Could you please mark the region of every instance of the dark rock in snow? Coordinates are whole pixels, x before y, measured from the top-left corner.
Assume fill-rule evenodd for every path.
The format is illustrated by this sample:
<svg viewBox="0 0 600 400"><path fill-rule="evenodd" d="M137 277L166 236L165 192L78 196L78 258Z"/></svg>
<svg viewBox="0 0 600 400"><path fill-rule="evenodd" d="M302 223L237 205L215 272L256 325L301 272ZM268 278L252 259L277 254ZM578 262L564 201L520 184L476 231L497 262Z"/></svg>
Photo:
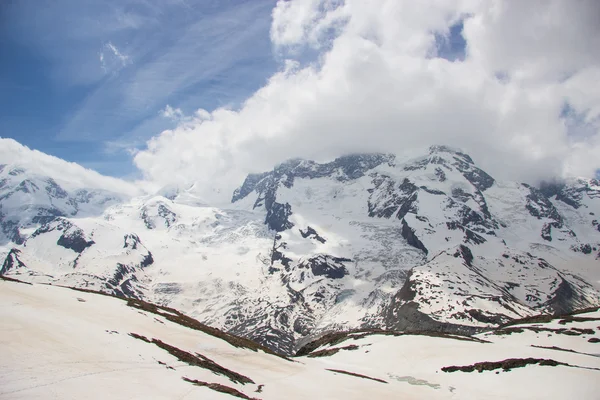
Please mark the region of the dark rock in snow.
<svg viewBox="0 0 600 400"><path fill-rule="evenodd" d="M51 197L63 199L68 197L68 193L59 185L51 178L46 179L47 185L45 189L49 196Z"/></svg>
<svg viewBox="0 0 600 400"><path fill-rule="evenodd" d="M82 253L87 248L95 244L93 240L87 238L84 231L65 219L60 218L44 225L36 230L31 236L33 238L43 234L57 230L62 232L57 241L57 245L72 250L77 253Z"/></svg>
<svg viewBox="0 0 600 400"><path fill-rule="evenodd" d="M64 234L60 236L56 244L65 248L70 249L78 253L82 253L85 249L91 246L95 243L93 240L86 240L83 235L83 231L75 231L69 234Z"/></svg>
<svg viewBox="0 0 600 400"><path fill-rule="evenodd" d="M589 244L581 244L578 246L572 246L571 249L576 252L580 252L584 254L591 254L593 250L596 250Z"/></svg>
<svg viewBox="0 0 600 400"><path fill-rule="evenodd" d="M325 243L327 241L317 233L312 227L308 226L306 230L306 231L299 230L302 237L305 238L313 238L321 243Z"/></svg>
<svg viewBox="0 0 600 400"><path fill-rule="evenodd" d="M268 208L266 217L265 222L269 228L277 232L280 232L291 228L295 225L289 221L288 218L292 213L291 209L291 205L288 203L283 204L275 202Z"/></svg>
<svg viewBox="0 0 600 400"><path fill-rule="evenodd" d="M474 258L472 253L470 249L468 247L461 244L454 255L454 257L462 257L465 262L467 266L472 266L472 262Z"/></svg>
<svg viewBox="0 0 600 400"><path fill-rule="evenodd" d="M409 226L404 218L402 221L402 228L401 232L402 236L407 242L410 245L425 252L425 254L428 254L428 251L424 244L416 237L414 229Z"/></svg>
<svg viewBox="0 0 600 400"><path fill-rule="evenodd" d="M346 262L350 262L351 260L344 258L333 257L328 255L318 255L300 263L299 267L309 267L311 270L314 276L324 276L331 279L339 279L349 274L343 263Z"/></svg>
<svg viewBox="0 0 600 400"><path fill-rule="evenodd" d="M24 263L18 257L21 251L13 248L9 252L4 261L1 269L0 270L0 275L4 275L8 272L15 269L26 267Z"/></svg>

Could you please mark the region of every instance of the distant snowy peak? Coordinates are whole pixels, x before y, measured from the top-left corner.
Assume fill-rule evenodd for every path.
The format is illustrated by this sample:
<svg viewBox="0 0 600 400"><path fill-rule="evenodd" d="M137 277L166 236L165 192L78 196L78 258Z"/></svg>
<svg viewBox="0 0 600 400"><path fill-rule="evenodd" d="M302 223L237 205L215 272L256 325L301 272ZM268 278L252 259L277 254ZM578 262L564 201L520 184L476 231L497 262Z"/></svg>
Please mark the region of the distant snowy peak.
<svg viewBox="0 0 600 400"><path fill-rule="evenodd" d="M540 190L547 198L553 198L566 204L576 209L587 205L586 199L600 199L600 182L598 179L572 178L561 182L542 182L540 186Z"/></svg>
<svg viewBox="0 0 600 400"><path fill-rule="evenodd" d="M375 218L394 218L404 220L403 225L421 225L426 228L425 237L444 224L447 230L461 230L466 235L463 243L474 242L484 243L486 239L474 233L496 236L496 230L504 225L504 215L492 215L486 193L496 182L494 178L477 166L469 155L460 150L447 146L430 146L425 155L408 158L387 154L357 154L341 157L329 163L321 164L309 160L293 159L279 165L272 170L259 174L250 174L239 188L234 191L231 203L238 203L247 198L251 198L247 205L254 209L263 207L266 212L265 223L273 230L280 232L295 226L290 217L295 212L293 202L282 201L278 193L285 189L292 190L297 180L309 180L328 179L341 183L350 183L359 179L366 184L368 215ZM564 236L577 237L555 204L557 200L572 209L595 208L600 198L600 189L597 179L572 179L562 183L542 184L539 189L527 184L520 185L517 201L530 216L542 222L538 235L544 241L552 241L553 233L568 241ZM587 224L596 227L600 226L597 220L591 219ZM588 216L595 216L594 211L590 210Z"/></svg>
<svg viewBox="0 0 600 400"><path fill-rule="evenodd" d="M29 148L12 139L0 138L0 162L16 176L20 174L52 177L66 190L71 191L83 188L93 190L97 189L120 193L129 197L142 194L142 190L133 183L112 177L104 176L95 171L85 168L77 163L69 162Z"/></svg>
<svg viewBox="0 0 600 400"><path fill-rule="evenodd" d="M5 239L17 243L21 243L25 237L22 230L49 222L58 217L101 215L106 208L112 205L124 202L131 197L125 194L106 189L79 187L66 187L59 182L59 178L39 174L18 165L1 164L0 169L0 228Z"/></svg>
<svg viewBox="0 0 600 400"><path fill-rule="evenodd" d="M278 165L271 171L258 174L250 174L246 179L241 187L235 190L232 200L232 203L244 198L254 191L263 194L271 190L275 189L277 185L281 184L288 188L292 187L294 183L294 179L301 178L315 179L326 177L330 177L340 181L346 181L359 178L365 175L367 171L383 163L392 163L396 156L389 154L355 154L340 157L331 162L320 164L313 161L301 159L293 159Z"/></svg>
<svg viewBox="0 0 600 400"><path fill-rule="evenodd" d="M35 230L23 243L23 247L11 249L0 270L0 275L27 276L32 280L38 282L83 287L122 296L140 298L148 295L142 280L144 276L144 269L154 263L153 256L135 233L126 233L100 220L92 219L69 219L58 217Z"/></svg>

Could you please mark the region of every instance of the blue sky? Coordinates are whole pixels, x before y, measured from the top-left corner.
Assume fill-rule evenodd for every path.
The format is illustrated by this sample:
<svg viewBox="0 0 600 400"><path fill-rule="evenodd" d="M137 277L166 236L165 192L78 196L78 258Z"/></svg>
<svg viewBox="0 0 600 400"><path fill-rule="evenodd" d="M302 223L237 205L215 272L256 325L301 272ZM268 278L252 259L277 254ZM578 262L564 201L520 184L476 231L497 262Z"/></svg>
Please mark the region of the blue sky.
<svg viewBox="0 0 600 400"><path fill-rule="evenodd" d="M427 10L393 0L387 4L399 13L380 14L359 1L346 8L343 2L329 2L330 9L317 2L280 2L272 15L277 0L55 0L48 2L34 0L0 1L0 136L13 138L30 147L82 165L108 175L130 178L153 175L175 162L165 154L181 159L181 150L192 151L181 129L155 149L145 149L146 141L178 123L164 114L167 105L188 116L199 108L210 111L223 106L235 110L261 86L276 90L279 84L266 84L275 72L285 70L284 58L291 57L304 67L318 58L315 69L320 75L312 87L294 88L294 79L303 76L298 68L282 80L299 93L305 89L310 95L295 98L289 89L262 109L250 108L258 116L246 130L224 145L221 135L212 139L212 147L208 146L207 130L195 130L193 158L225 160L237 151L247 152L247 145L237 150L236 145L256 139L260 145L256 157L277 163L280 151L263 138L278 130L277 119L287 122L282 129L287 153L301 152L307 133L317 132L314 125L300 129L304 120L313 120L330 140L330 155L340 151L338 135L357 152L369 147L372 125L398 139L395 144L414 139L416 130L432 136L428 141L443 143L456 139L471 149L489 142L496 149L495 137L513 136L515 143L537 143L533 146L517 147L528 160L547 131L564 149L576 143L592 143L597 134L598 118L592 115L594 94L588 82L584 69L597 64L594 56L595 19L585 30L571 21L589 13L584 7L559 22L572 31L556 37L557 27L540 16L542 34L513 28L515 15L525 17L532 12L512 2L501 19L488 19L484 25L472 23L473 10L450 12L443 7ZM365 107L349 102L340 119L334 112L319 121L321 104L300 110L307 97L327 104L329 93L314 94L341 76L351 77L340 93L351 88L357 100L376 89L394 98L372 109L365 117L372 120L364 132L359 125L344 126L348 114L362 115ZM480 94L498 95L491 80L471 81L471 75L483 72L472 66L482 65L487 73L505 85L506 94L517 88L522 94L511 98L511 115L492 116L481 104ZM412 96L453 87L457 81L481 86L478 91L441 92L424 103L421 118L401 107L403 95ZM425 60L417 60L411 50L424 37L430 38L435 28L435 47L423 57L448 59L454 63L424 71ZM559 121L544 113L556 113L555 102L536 103L541 86L562 85L561 94L553 97L559 102L565 97ZM385 77L390 81L377 87L379 74L396 61L389 51L403 51L422 66L395 65L398 72ZM389 37L380 35L377 40L390 40L383 54L363 53L361 37L371 37L374 32L395 34ZM332 51L333 37L351 15L356 22L336 48L343 49L344 43L352 43L357 47L348 53ZM555 145L545 143L537 154L552 158ZM586 154L579 170L594 159L594 152L579 145ZM380 118L377 113L394 103L400 108ZM304 149L306 158L320 151L321 143ZM270 37L271 24L282 29L284 37ZM140 168L139 155L144 152L152 161ZM346 103L334 93L330 93L337 107ZM470 122L466 127L460 112L468 112ZM562 160L540 169L554 171ZM136 164L141 170L134 168L132 152L139 150ZM336 65L333 69L320 70L320 63ZM218 120L215 126L226 130L227 123ZM584 43L578 47L557 43L564 38L564 43ZM452 119L461 129L453 133ZM512 74L520 74L522 81L514 81ZM440 21L454 24L441 29ZM483 16L490 10L474 10ZM568 14L571 7L566 7L560 15ZM337 7L345 9L336 18ZM568 138L559 137L567 128ZM223 154L209 154L210 148ZM287 110L280 103L291 104Z"/></svg>
<svg viewBox="0 0 600 400"><path fill-rule="evenodd" d="M220 106L235 107L263 84L278 68L271 46L269 31L274 0L168 0L129 0L125 1L59 0L45 6L34 0L26 0L3 5L0 16L0 94L0 136L13 138L28 146L70 161L74 161L108 175L125 176L135 173L128 150L142 147L148 138L174 126L174 122L160 113L168 105L189 114L199 108L211 110ZM459 23L451 28L449 39L439 38L438 55L452 59L464 59L464 40L460 34L463 25Z"/></svg>
<svg viewBox="0 0 600 400"><path fill-rule="evenodd" d="M0 136L13 138L25 145L110 175L127 176L135 172L128 149L143 147L147 139L174 125L174 121L161 114L167 104L188 114L199 108L210 110L220 106L234 107L266 82L278 66L268 37L274 0L208 0L129 0L125 1L59 0L51 2L24 0L0 4Z"/></svg>

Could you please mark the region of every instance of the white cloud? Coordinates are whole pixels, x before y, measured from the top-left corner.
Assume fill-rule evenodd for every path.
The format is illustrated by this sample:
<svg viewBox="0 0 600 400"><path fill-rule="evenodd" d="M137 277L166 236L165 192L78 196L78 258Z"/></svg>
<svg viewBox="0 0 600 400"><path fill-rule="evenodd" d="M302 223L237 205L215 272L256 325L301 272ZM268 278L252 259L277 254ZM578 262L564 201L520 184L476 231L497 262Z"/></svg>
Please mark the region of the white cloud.
<svg viewBox="0 0 600 400"><path fill-rule="evenodd" d="M217 109L210 113L204 111L177 127L152 138L134 160L147 178L162 184L195 180L211 194L215 188L228 195L241 181L247 172L267 169L291 156L325 159L351 152L372 151L401 152L405 149L439 143L463 147L488 171L499 178L530 181L558 174L593 175L600 152L599 122L600 102L600 26L594 19L600 9L595 1L484 2L465 0L416 2L409 0L382 0L376 5L359 0L335 1L296 0L278 2L273 14L271 37L274 47L312 47L321 51L317 62L306 66L291 59L237 110ZM467 50L464 62L452 62L435 56L435 32L447 33L448 27L463 18ZM579 115L584 115L591 133L583 137L570 137L561 114L566 102Z"/></svg>
<svg viewBox="0 0 600 400"><path fill-rule="evenodd" d="M122 53L115 45L109 42L103 46L103 50L99 54L99 58L101 67L105 73L111 72L115 72L124 67L131 64L131 60L129 56Z"/></svg>
<svg viewBox="0 0 600 400"><path fill-rule="evenodd" d="M160 111L162 116L171 120L177 121L181 120L185 117L183 111L179 108L174 108L169 105L166 105L164 109Z"/></svg>
<svg viewBox="0 0 600 400"><path fill-rule="evenodd" d="M95 171L87 169L76 163L66 161L29 148L9 138L0 138L0 158L3 164L8 164L26 168L28 171L53 178L66 188L78 189L79 188L102 189L130 196L135 196L143 193L138 184L111 177L104 176Z"/></svg>

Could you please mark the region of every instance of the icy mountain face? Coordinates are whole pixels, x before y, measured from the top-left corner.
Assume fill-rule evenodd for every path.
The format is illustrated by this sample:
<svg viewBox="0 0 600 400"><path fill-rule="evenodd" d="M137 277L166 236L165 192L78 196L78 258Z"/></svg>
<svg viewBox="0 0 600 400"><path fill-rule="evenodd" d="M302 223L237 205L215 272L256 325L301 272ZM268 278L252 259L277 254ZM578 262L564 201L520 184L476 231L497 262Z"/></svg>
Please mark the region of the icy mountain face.
<svg viewBox="0 0 600 400"><path fill-rule="evenodd" d="M74 189L67 189L58 183L61 177L52 177L40 175L15 164L1 164L0 169L0 244L4 246L8 242L22 244L28 234L27 230L51 221L58 217L65 217L99 215L109 206L126 200L127 196L104 189L79 187Z"/></svg>
<svg viewBox="0 0 600 400"><path fill-rule="evenodd" d="M119 295L141 298L182 310L209 325L250 338L280 352L291 355L304 343L330 330L377 328L468 333L540 312L559 313L600 304L600 227L600 187L597 180L580 180L534 187L526 184L497 182L462 151L435 145L419 157L371 154L345 156L324 164L306 160L291 160L263 174L251 174L233 194L231 207L217 208L207 205L190 189L166 188L157 195L118 201L95 191L89 203L77 203L77 209L66 209L74 190L45 190L49 177L35 176L36 197L26 198L29 212L14 221L20 236L4 262L1 274L25 280L91 288ZM2 210L14 210L22 179L6 185L6 191L18 193L1 200ZM99 217L88 211L101 209Z"/></svg>
<svg viewBox="0 0 600 400"><path fill-rule="evenodd" d="M22 248L13 248L7 256L0 271L0 275L12 275L27 276L29 281L58 284L65 286L75 286L127 297L140 298L147 296L145 268L153 264L153 256L135 233L124 234L105 223L91 219L69 220L59 217L35 230L24 242Z"/></svg>
<svg viewBox="0 0 600 400"><path fill-rule="evenodd" d="M425 329L467 333L537 312L563 313L578 308L598 304L597 279L583 279L590 270L575 265L582 262L597 270L600 236L590 228L597 226L593 219L598 211L597 182L580 180L563 185L553 193L524 184L498 185L491 176L476 166L468 155L444 146L432 146L427 155L403 162L390 155L364 155L345 157L323 165L297 160L276 167L272 172L250 176L234 194L233 202L264 211L266 224L276 231L269 272L296 294L294 304L303 303L312 311L312 335L329 330L362 327L382 327L398 329Z"/></svg>

